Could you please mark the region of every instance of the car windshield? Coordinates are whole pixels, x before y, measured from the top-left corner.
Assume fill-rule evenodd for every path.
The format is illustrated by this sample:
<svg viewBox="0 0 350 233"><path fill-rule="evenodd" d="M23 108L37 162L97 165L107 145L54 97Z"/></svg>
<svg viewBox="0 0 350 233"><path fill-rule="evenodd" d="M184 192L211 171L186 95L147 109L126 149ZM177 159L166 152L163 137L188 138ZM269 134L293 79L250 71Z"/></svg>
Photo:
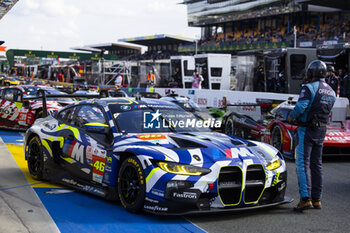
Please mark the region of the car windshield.
<svg viewBox="0 0 350 233"><path fill-rule="evenodd" d="M293 110L289 108L281 108L277 110L275 114L275 119L279 120L283 122L287 122L288 120L289 113Z"/></svg>
<svg viewBox="0 0 350 233"><path fill-rule="evenodd" d="M196 111L200 111L198 105L194 102L191 100L180 100L174 103L178 104L181 108L182 108L186 110L186 111L190 111L192 112Z"/></svg>
<svg viewBox="0 0 350 233"><path fill-rule="evenodd" d="M127 133L140 133L163 132L196 132L200 131L207 132L211 130L206 126L203 121L198 120L193 114L182 109L176 106L164 105L155 105L149 106L143 105L139 108L135 108L135 106L114 104L110 104L109 107L117 124L119 131Z"/></svg>
<svg viewBox="0 0 350 233"><path fill-rule="evenodd" d="M23 86L23 88L26 94L26 96L35 96L38 94L38 90L41 89L43 89L47 95L67 95L67 93L65 93L53 88L42 88L34 86ZM53 101L74 102L73 101L73 99L69 98L48 98L48 100Z"/></svg>
<svg viewBox="0 0 350 233"><path fill-rule="evenodd" d="M23 88L27 96L36 96L38 88L34 86L23 86Z"/></svg>

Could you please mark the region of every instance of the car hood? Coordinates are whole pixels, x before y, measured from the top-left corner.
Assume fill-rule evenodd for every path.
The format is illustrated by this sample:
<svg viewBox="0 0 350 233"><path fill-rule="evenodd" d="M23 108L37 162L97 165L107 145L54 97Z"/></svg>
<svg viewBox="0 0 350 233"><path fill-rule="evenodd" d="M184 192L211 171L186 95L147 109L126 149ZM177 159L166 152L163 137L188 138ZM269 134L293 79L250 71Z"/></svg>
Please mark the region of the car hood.
<svg viewBox="0 0 350 233"><path fill-rule="evenodd" d="M205 163L211 164L217 161L222 161L226 160L231 161L233 160L238 163L244 160L250 160L250 163L261 163L265 164L273 159L279 151L267 144L259 142L248 141L240 138L234 137L219 133L210 132L206 133L200 132L190 133L150 134L124 135L119 138L119 142L116 143L123 146L124 149L133 148L146 148L146 151L139 152L142 154L146 153L150 156L156 159L163 159L171 161L189 164L198 164L202 165ZM165 156L165 158L158 157L153 155L160 153L159 152ZM156 154L149 151L157 152Z"/></svg>

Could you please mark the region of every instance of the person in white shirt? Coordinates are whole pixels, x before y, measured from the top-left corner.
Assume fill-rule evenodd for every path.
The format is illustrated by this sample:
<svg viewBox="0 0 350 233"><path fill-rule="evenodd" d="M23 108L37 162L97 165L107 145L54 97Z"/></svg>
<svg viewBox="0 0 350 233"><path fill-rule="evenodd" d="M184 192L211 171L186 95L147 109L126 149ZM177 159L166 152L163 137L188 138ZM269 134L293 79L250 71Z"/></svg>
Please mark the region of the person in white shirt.
<svg viewBox="0 0 350 233"><path fill-rule="evenodd" d="M123 78L121 74L120 74L116 77L115 82L116 89L117 88L121 88L122 86L122 82Z"/></svg>

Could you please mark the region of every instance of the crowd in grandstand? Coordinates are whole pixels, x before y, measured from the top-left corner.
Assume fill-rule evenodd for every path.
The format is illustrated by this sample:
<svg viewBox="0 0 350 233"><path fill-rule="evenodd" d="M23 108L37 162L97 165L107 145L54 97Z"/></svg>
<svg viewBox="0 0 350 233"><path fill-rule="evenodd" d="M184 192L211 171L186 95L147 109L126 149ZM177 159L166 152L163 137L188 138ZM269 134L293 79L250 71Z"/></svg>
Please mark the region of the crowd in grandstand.
<svg viewBox="0 0 350 233"><path fill-rule="evenodd" d="M171 56L179 54L177 52L163 51L146 51L145 53L141 54L135 54L122 58L122 59L126 61L141 60L157 60L166 59L170 59L170 55Z"/></svg>
<svg viewBox="0 0 350 233"><path fill-rule="evenodd" d="M282 27L280 26L276 28L267 27L263 30L254 29L236 30L233 32L222 33L224 32L216 33L212 35L199 41L199 45L212 45L235 44L247 44L263 42L277 42L290 41L294 40L294 33L293 29L286 26ZM320 25L318 29L317 26L309 24L304 25L296 27L297 31L297 41L316 41L337 40L345 41L350 40L350 23L347 21L332 21L329 23Z"/></svg>

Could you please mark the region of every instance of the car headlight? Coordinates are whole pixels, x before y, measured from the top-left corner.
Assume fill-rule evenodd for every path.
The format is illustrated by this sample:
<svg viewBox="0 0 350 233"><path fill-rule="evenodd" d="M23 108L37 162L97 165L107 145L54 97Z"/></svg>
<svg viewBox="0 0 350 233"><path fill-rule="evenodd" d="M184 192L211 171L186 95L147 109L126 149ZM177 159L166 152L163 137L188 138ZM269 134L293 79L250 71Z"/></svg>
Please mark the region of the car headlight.
<svg viewBox="0 0 350 233"><path fill-rule="evenodd" d="M154 163L160 168L166 172L178 175L197 176L202 176L207 174L211 172L211 170L209 169L195 166L186 164L182 164L173 162L161 161L155 161Z"/></svg>
<svg viewBox="0 0 350 233"><path fill-rule="evenodd" d="M276 158L270 162L266 165L266 168L271 171L276 169L280 167L281 166L281 162L279 158L278 157Z"/></svg>

